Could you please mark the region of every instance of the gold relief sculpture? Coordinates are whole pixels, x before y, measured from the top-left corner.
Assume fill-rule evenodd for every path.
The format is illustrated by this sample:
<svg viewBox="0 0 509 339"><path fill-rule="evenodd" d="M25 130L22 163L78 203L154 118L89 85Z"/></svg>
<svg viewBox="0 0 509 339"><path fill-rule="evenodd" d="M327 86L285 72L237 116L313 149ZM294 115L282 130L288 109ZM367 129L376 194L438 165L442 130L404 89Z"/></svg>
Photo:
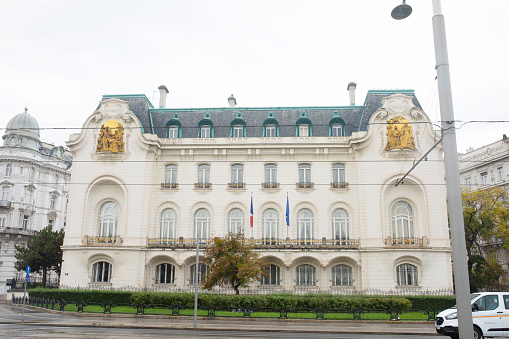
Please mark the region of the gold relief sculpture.
<svg viewBox="0 0 509 339"><path fill-rule="evenodd" d="M96 152L109 151L113 153L120 153L125 152L124 145L123 137L124 133L124 129L122 125L119 121L115 120L109 120L102 125L98 139L98 143L97 145Z"/></svg>
<svg viewBox="0 0 509 339"><path fill-rule="evenodd" d="M386 136L387 134L387 144L384 150L387 151L394 149L411 149L416 150L416 148L413 136L412 127L409 121L405 118L400 116L396 116L388 121Z"/></svg>

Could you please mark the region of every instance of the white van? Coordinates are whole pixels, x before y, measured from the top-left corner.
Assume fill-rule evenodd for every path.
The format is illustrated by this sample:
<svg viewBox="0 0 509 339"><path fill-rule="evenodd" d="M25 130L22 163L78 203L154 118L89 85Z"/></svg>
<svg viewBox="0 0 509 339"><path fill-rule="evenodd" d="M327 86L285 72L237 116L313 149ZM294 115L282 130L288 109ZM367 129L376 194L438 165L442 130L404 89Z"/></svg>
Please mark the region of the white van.
<svg viewBox="0 0 509 339"><path fill-rule="evenodd" d="M509 337L509 292L484 292L480 293L471 294L472 314L474 329L474 338L478 339L496 337ZM454 307L438 314L436 318L435 325L437 333L455 338L459 338L458 333L457 309Z"/></svg>

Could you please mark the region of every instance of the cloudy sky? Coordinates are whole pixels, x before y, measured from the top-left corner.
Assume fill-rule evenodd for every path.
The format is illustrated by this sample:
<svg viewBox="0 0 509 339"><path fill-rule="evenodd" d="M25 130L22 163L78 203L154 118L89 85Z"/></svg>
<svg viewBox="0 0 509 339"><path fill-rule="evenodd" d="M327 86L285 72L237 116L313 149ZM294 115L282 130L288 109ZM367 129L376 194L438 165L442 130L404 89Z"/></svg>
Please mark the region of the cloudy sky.
<svg viewBox="0 0 509 339"><path fill-rule="evenodd" d="M389 13L401 0L326 1L318 0L169 1L17 0L3 1L0 13L0 96L1 102L0 127L4 128L11 117L27 108L40 124L42 140L63 145L69 134L77 130L94 110L103 94L145 94L158 106L158 85L165 84L169 90L167 108L227 107L227 98L234 93L239 107L349 105L347 83L357 82L356 102L361 105L369 89L414 89L425 111L434 122L440 121L433 45L431 0L407 0L413 8L412 16L402 21L393 20ZM480 147L501 139L503 133L508 133L509 123L465 123L474 120L494 121L509 120L504 97L508 95L509 63L509 0L491 0L487 9L482 8L483 2L471 0L443 0L442 8L446 21L454 106L457 123L458 150L463 153L469 146Z"/></svg>

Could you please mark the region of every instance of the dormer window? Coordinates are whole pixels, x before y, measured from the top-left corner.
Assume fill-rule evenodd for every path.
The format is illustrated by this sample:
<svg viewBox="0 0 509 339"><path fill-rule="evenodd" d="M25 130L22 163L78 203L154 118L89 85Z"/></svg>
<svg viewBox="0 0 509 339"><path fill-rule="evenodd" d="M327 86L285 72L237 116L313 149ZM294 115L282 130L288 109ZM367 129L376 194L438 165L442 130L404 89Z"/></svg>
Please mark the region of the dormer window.
<svg viewBox="0 0 509 339"><path fill-rule="evenodd" d="M208 125L203 125L201 128L201 137L204 138L209 138L210 136L210 126Z"/></svg>

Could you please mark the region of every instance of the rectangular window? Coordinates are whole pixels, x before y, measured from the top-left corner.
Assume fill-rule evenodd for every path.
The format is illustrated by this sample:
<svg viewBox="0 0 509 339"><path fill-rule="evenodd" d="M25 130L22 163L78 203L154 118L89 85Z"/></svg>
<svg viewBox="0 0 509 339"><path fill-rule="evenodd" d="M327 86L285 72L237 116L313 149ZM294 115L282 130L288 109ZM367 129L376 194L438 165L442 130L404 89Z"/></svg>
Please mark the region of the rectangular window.
<svg viewBox="0 0 509 339"><path fill-rule="evenodd" d="M31 204L32 200L32 190L28 188L26 188L25 191L25 203L30 204Z"/></svg>
<svg viewBox="0 0 509 339"><path fill-rule="evenodd" d="M34 168L30 168L28 176L30 180L33 180L34 179L34 175L35 171Z"/></svg>
<svg viewBox="0 0 509 339"><path fill-rule="evenodd" d="M206 164L200 164L198 168L198 183L203 184L211 183L210 182L210 165Z"/></svg>
<svg viewBox="0 0 509 339"><path fill-rule="evenodd" d="M6 166L5 175L6 176L10 177L12 174L12 166L11 164L7 164Z"/></svg>
<svg viewBox="0 0 509 339"><path fill-rule="evenodd" d="M243 137L243 126L241 125L235 125L233 128L233 137Z"/></svg>
<svg viewBox="0 0 509 339"><path fill-rule="evenodd" d="M311 183L311 165L307 164L300 164L299 167L299 183Z"/></svg>
<svg viewBox="0 0 509 339"><path fill-rule="evenodd" d="M342 136L342 125L340 124L333 124L332 127L332 136L337 137L338 137Z"/></svg>
<svg viewBox="0 0 509 339"><path fill-rule="evenodd" d="M208 125L202 125L201 130L201 138L210 138L210 126Z"/></svg>
<svg viewBox="0 0 509 339"><path fill-rule="evenodd" d="M481 185L483 186L487 186L488 184L488 174L487 172L483 172L482 174L481 172Z"/></svg>
<svg viewBox="0 0 509 339"><path fill-rule="evenodd" d="M277 165L275 164L269 164L265 165L265 183L277 183Z"/></svg>
<svg viewBox="0 0 509 339"><path fill-rule="evenodd" d="M231 166L231 183L243 183L243 165L241 164L235 164Z"/></svg>
<svg viewBox="0 0 509 339"><path fill-rule="evenodd" d="M173 184L177 183L177 165L172 165L174 164L170 165L166 165L165 170L165 183L169 184Z"/></svg>
<svg viewBox="0 0 509 339"><path fill-rule="evenodd" d="M276 137L276 126L271 124L266 126L266 137Z"/></svg>
<svg viewBox="0 0 509 339"><path fill-rule="evenodd" d="M0 214L0 228L5 228L7 224L7 215L5 214Z"/></svg>
<svg viewBox="0 0 509 339"><path fill-rule="evenodd" d="M58 178L59 180L58 174L55 174L54 179L54 185L57 185L58 183Z"/></svg>
<svg viewBox="0 0 509 339"><path fill-rule="evenodd" d="M503 167L498 167L497 170L498 176L498 180L500 181L504 181L504 171Z"/></svg>
<svg viewBox="0 0 509 339"><path fill-rule="evenodd" d="M48 220L48 226L52 228L53 228L54 222L54 220Z"/></svg>
<svg viewBox="0 0 509 339"><path fill-rule="evenodd" d="M56 206L56 196L53 194L51 194L50 197L50 209L54 210Z"/></svg>
<svg viewBox="0 0 509 339"><path fill-rule="evenodd" d="M299 136L304 137L310 136L309 135L309 129L307 124L302 124L304 125L299 125Z"/></svg>
<svg viewBox="0 0 509 339"><path fill-rule="evenodd" d="M266 275L263 276L261 282L262 285L280 285L280 267L276 265L272 264L266 269Z"/></svg>
<svg viewBox="0 0 509 339"><path fill-rule="evenodd" d="M469 177L465 179L465 184L468 189L472 189L472 181L471 177Z"/></svg>
<svg viewBox="0 0 509 339"><path fill-rule="evenodd" d="M178 126L174 125L172 125L168 130L168 138L178 138Z"/></svg>
<svg viewBox="0 0 509 339"><path fill-rule="evenodd" d="M333 174L333 183L345 183L345 165L343 164L333 164L332 168Z"/></svg>
<svg viewBox="0 0 509 339"><path fill-rule="evenodd" d="M3 186L2 189L2 199L0 200L8 201L10 200L10 196L11 188L10 186Z"/></svg>
<svg viewBox="0 0 509 339"><path fill-rule="evenodd" d="M24 214L22 221L22 228L23 230L27 230L28 228L29 216L25 215Z"/></svg>

